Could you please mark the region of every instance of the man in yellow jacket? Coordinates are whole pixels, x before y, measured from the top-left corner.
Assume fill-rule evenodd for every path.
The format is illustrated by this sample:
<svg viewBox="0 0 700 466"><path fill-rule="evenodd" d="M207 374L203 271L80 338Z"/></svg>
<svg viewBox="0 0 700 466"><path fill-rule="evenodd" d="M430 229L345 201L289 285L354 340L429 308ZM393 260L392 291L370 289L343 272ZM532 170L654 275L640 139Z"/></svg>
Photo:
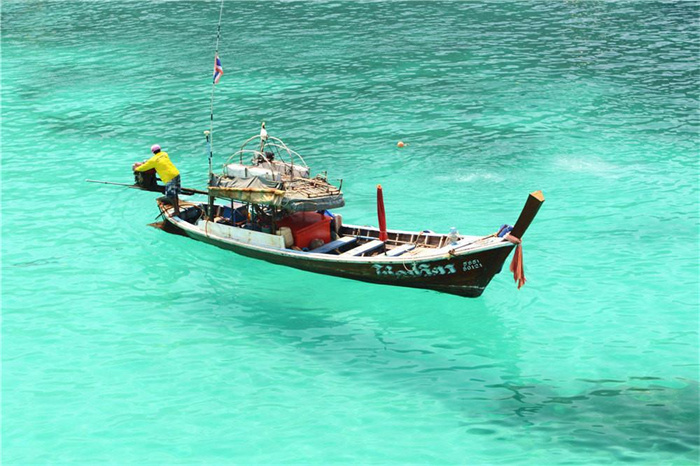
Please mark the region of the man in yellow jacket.
<svg viewBox="0 0 700 466"><path fill-rule="evenodd" d="M171 161L167 153L161 150L160 145L154 144L151 148L153 155L150 159L140 164L138 163L134 165L134 171L143 172L147 171L151 169L155 169L159 177L165 184L165 196L169 198L173 203L176 215L179 215L179 209L178 194L180 191L180 175L178 170Z"/></svg>

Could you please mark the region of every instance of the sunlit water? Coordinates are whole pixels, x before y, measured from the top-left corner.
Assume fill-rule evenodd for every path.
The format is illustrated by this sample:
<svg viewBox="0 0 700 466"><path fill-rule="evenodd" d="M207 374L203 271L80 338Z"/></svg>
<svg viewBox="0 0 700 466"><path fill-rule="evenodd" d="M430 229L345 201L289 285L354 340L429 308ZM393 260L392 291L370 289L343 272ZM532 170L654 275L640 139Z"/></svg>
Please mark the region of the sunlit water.
<svg viewBox="0 0 700 466"><path fill-rule="evenodd" d="M375 224L375 184L383 184L389 226L486 235L515 220L528 192L542 188L547 200L524 240L527 285L518 292L507 272L497 275L482 297L473 300L431 292L366 284L269 265L148 227L157 214L153 194L83 182L87 178L131 182L130 163L147 158L150 145L159 141L181 169L184 186L204 187L207 163L202 132L209 124L210 84L218 2L7 2L2 7L2 464L385 464L695 464L698 459L698 273L700 216L698 212L698 4L694 2L324 3L228 2L225 9L221 53L225 74L216 90L215 151L218 165L266 120L269 131L297 149L315 169L344 180L346 222Z"/></svg>

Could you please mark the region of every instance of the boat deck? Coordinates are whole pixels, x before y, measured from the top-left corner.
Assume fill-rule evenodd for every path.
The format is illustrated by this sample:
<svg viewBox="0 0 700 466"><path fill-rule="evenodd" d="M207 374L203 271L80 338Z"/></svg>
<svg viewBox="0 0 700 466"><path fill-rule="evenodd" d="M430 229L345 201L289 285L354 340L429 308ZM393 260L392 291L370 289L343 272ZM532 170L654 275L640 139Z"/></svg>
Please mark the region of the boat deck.
<svg viewBox="0 0 700 466"><path fill-rule="evenodd" d="M380 241L378 228L369 226L343 225L334 230L330 241L313 249L308 248L286 247L280 235L251 229L244 221L235 221L238 210L245 207L241 205L231 210L229 206L216 205L215 221L204 220L205 205L201 203L181 202L181 218L198 229L202 229L208 235L256 246L312 255L339 256L345 259L377 258L407 260L445 254L453 250L476 249L502 242L502 240L493 236L473 236L459 235L455 241L447 234L440 234L429 230L417 231L387 230L387 240Z"/></svg>

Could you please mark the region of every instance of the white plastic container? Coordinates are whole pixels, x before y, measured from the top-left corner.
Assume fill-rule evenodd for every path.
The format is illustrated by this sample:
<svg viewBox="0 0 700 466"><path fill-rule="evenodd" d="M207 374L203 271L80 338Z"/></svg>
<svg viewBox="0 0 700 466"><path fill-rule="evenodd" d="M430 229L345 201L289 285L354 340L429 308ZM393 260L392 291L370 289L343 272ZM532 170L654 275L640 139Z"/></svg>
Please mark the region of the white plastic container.
<svg viewBox="0 0 700 466"><path fill-rule="evenodd" d="M277 232L276 234L283 237L284 241L285 248L289 248L294 245L294 240L291 228L287 227L280 227Z"/></svg>
<svg viewBox="0 0 700 466"><path fill-rule="evenodd" d="M242 165L240 164L230 164L225 167L226 174L227 176L243 178L258 177L273 181L280 181L281 177L279 173L275 173L271 170L266 168Z"/></svg>
<svg viewBox="0 0 700 466"><path fill-rule="evenodd" d="M457 227L451 227L448 235L451 245L456 245L459 238L459 234L456 228Z"/></svg>

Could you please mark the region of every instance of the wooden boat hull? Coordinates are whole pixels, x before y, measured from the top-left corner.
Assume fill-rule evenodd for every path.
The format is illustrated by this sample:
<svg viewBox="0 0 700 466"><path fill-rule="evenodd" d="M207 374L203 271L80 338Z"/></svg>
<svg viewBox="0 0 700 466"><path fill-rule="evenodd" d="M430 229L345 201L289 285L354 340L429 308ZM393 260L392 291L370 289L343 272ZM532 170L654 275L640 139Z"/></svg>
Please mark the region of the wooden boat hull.
<svg viewBox="0 0 700 466"><path fill-rule="evenodd" d="M166 214L166 230L172 233L180 234L248 257L311 272L380 284L427 289L467 297L479 297L493 277L500 272L506 259L515 246L511 243L501 242L490 248L476 250L472 253L444 254L438 257L407 259L379 257L362 260L344 260L339 256L320 258L316 255L287 249L282 250L259 247L227 240L207 234L201 230Z"/></svg>
<svg viewBox="0 0 700 466"><path fill-rule="evenodd" d="M467 297L477 297L481 295L494 276L500 272L507 257L520 240L542 205L544 198L540 190L531 193L510 234L504 239L494 235L483 237L463 237L463 244L439 242L435 250L424 255L395 256L380 254L370 257L355 257L299 251L270 246L269 234L263 237L265 244L253 244L235 237L229 232L229 237L222 236L216 225L206 221L200 226L174 216L172 206L159 200L158 205L164 219L164 230L186 236L249 257L306 271L380 284L427 289ZM361 234L365 238L377 238L380 231L371 227L359 227L348 225L343 227L353 232L350 236ZM396 239L407 232L389 231Z"/></svg>
<svg viewBox="0 0 700 466"><path fill-rule="evenodd" d="M428 289L466 297L477 297L481 295L493 277L500 272L503 264L514 246L509 246L489 250L458 258L431 260L433 261L417 260L408 264L404 262L387 264L383 263L338 263L315 261L302 257L288 257L220 242L212 238L204 238L188 235L196 239L245 256L311 272L379 284Z"/></svg>

